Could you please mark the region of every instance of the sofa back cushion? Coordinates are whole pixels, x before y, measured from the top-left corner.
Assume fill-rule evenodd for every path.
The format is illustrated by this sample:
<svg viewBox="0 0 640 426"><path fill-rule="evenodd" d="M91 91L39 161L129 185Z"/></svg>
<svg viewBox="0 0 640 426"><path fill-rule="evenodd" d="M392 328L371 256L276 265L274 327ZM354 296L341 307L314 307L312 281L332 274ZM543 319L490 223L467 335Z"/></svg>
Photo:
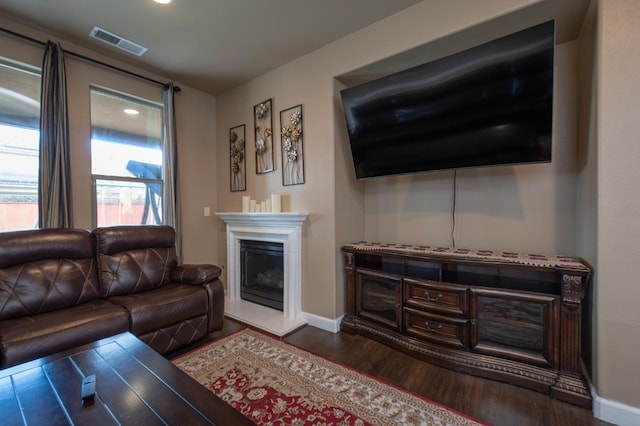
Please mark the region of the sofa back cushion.
<svg viewBox="0 0 640 426"><path fill-rule="evenodd" d="M177 266L177 258L175 246L175 230L169 226L142 226L118 226L97 228L93 230L97 243L97 254L100 284L102 293L105 297L138 293L158 288L170 282L171 271Z"/></svg>
<svg viewBox="0 0 640 426"><path fill-rule="evenodd" d="M69 307L102 297L100 291L98 280L95 255L95 245L92 234L86 230L68 229L45 229L5 232L0 233L0 319L17 318L51 311Z"/></svg>

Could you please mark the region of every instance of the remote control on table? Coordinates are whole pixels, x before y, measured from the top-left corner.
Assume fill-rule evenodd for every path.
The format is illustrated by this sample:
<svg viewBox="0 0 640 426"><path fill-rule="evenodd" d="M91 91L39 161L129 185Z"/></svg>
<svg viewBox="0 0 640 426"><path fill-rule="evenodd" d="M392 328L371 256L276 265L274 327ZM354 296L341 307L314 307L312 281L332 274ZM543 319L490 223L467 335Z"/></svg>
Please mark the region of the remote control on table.
<svg viewBox="0 0 640 426"><path fill-rule="evenodd" d="M89 402L94 400L95 394L95 388L96 378L95 374L91 375L85 376L82 382L81 394L81 398L84 403Z"/></svg>

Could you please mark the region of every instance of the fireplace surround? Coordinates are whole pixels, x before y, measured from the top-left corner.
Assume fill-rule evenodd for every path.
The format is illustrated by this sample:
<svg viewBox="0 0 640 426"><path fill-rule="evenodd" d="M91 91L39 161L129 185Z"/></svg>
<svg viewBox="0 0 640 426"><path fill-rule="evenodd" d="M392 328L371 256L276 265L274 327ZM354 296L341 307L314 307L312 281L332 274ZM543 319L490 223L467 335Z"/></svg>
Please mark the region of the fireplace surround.
<svg viewBox="0 0 640 426"><path fill-rule="evenodd" d="M227 249L227 293L225 301L225 315L249 324L279 336L285 335L306 324L301 314L302 264L302 229L308 214L295 212L269 213L219 212L215 214L226 223ZM281 311L243 300L241 296L241 241L257 241L281 243L283 248L283 273L284 277L283 290L283 306Z"/></svg>

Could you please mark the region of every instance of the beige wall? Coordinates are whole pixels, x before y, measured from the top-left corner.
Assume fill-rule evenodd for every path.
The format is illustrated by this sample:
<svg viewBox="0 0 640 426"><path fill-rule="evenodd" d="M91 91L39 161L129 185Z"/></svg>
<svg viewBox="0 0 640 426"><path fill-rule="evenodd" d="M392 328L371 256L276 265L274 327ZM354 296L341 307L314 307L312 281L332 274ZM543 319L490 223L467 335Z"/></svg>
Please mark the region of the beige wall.
<svg viewBox="0 0 640 426"><path fill-rule="evenodd" d="M366 212L364 182L356 180L352 160L343 108L339 100L339 91L346 87L337 80L334 80L335 100L334 109L335 155L335 168L336 178L334 191L336 208L335 223L335 247L334 251L335 259L335 275L337 306L338 315L345 312L345 301L343 262L343 256L339 248L349 243L365 240L365 218Z"/></svg>
<svg viewBox="0 0 640 426"><path fill-rule="evenodd" d="M561 44L556 48L554 83L554 118L552 163L527 165L463 169L457 171L455 246L478 249L494 249L575 255L576 228L575 224L576 208L575 186L576 182L576 73L575 42ZM366 240L444 246L451 246L454 171L441 171L378 179L367 180L365 186Z"/></svg>
<svg viewBox="0 0 640 426"><path fill-rule="evenodd" d="M325 107L330 102L333 92L331 79L314 72L315 65L304 58L276 72L270 73L246 85L218 97L217 120L217 136L218 204L220 211L241 211L241 197L246 194L257 200L265 200L273 193L284 194L283 210L310 213L303 234L303 277L302 310L327 318L336 318L336 297L333 272L334 268L334 250L328 248L332 242L335 208L332 197L335 176L333 164L332 127L332 110ZM282 187L282 157L280 151L280 127L279 111L298 105L303 104L304 143L306 184ZM253 105L272 97L274 134L276 143L275 172L257 175L255 171L255 157L253 129ZM229 129L241 124L246 124L247 150L247 192L229 192ZM226 238L224 228L219 220L218 249L219 263L226 268Z"/></svg>
<svg viewBox="0 0 640 426"><path fill-rule="evenodd" d="M478 43L474 38L465 39L465 29L485 24L504 33L535 23L535 12L543 2L490 1L482 2L456 1L443 2L441 8L426 1L340 40L218 97L217 121L219 208L223 211L239 211L241 195L264 198L274 191L286 194L290 210L311 212L310 223L304 238L303 311L331 319L340 317L344 308L342 264L339 248L346 242L363 239L450 245L453 173L440 172L359 182L354 181L339 97L345 78L388 58L404 56L414 50L428 53L426 47L451 37L455 43ZM632 263L637 253L637 230L630 215L638 212L636 166L638 144L632 141L640 122L629 117L637 112L638 58L633 56L640 39L626 27L639 19L636 0L595 2L578 41L560 45L557 52L554 121L554 161L550 164L463 170L458 173L458 211L455 238L458 246L562 253L582 256L598 268L594 289L600 287L596 301L598 337L595 352L597 393L632 406L640 406L636 363L640 329L635 307L640 301L632 277ZM256 176L250 154L247 193L229 193L228 128L243 123L252 126L252 105L271 97L277 111L302 102L304 108L307 184L297 187L281 187L280 166L274 174ZM224 263L225 229L219 224L219 262ZM602 73L586 71L596 62ZM600 113L606 107L612 116ZM253 141L249 135L249 154ZM596 6L606 4L601 12Z"/></svg>
<svg viewBox="0 0 640 426"><path fill-rule="evenodd" d="M385 240L449 244L452 173L442 172L357 183L353 178L338 94L343 85L336 78L489 21L507 22L499 31L508 32L537 18L520 13L517 22L502 18L516 15L518 10L537 1L494 0L482 2L451 0L439 7L424 2L375 24L215 98L181 84L183 91L176 96L181 196L183 212L185 262L214 262L224 266L226 251L224 228L215 216L204 218L202 208L209 205L212 211L240 211L242 194L261 199L275 192L284 194L286 210L310 212L310 219L304 235L303 311L329 319L339 319L344 307L342 264L339 247L347 242L365 238ZM634 275L640 230L637 219L640 203L637 194L640 122L638 112L640 61L640 33L634 28L640 20L640 3L635 0L595 0L578 42L559 46L554 160L553 164L465 171L459 172L457 245L478 247L561 252L581 255L597 267L594 284L596 319L594 380L599 396L640 408L640 371L637 367L637 355L640 351L639 293ZM251 150L252 106L273 97L276 131L280 126L277 111L302 103L304 111L307 184L283 188L279 151L274 173L257 176ZM78 226L89 226L87 111L81 102L72 112L74 200ZM229 192L228 128L243 123L247 125L248 143L247 193ZM74 59L68 61L73 97L87 100L87 84L98 77L127 91L149 91L147 83L134 82ZM0 34L0 55L40 66L41 50L33 44ZM49 37L62 43L64 47L93 57L92 53L63 40L0 17L0 26L43 40ZM95 57L140 73L136 68L106 57ZM576 92L572 78L577 64L579 84ZM577 129L571 128L571 120L578 120Z"/></svg>
<svg viewBox="0 0 640 426"><path fill-rule="evenodd" d="M215 223L203 216L203 206L210 206L213 212L216 208L217 175L215 171L215 97L176 82L183 90L176 95L176 108L180 194L183 217L182 221L184 234L183 255L185 263L214 263L217 258L216 232ZM65 59L69 109L71 173L73 197L74 226L87 229L92 226L90 172L90 110L89 85L95 84L162 103L162 87L67 55ZM47 34L19 23L0 18L0 25L4 28L43 41L50 39L60 42L65 49L143 74L158 81L169 81L166 77L145 73L139 69L103 56L97 55L51 34ZM42 46L0 32L0 55L39 67L42 61Z"/></svg>
<svg viewBox="0 0 640 426"><path fill-rule="evenodd" d="M449 226L448 205L439 207L427 199L439 191L443 197L450 196L450 179L432 175L398 188L389 188L390 201L380 197L363 182L354 182L338 93L342 85L336 79L376 62L428 44L469 27L497 19L530 5L536 1L494 0L480 3L456 0L443 3L423 2L335 42L219 96L217 102L218 204L220 211L240 211L242 194L263 200L274 192L286 195L288 211L309 211L310 217L303 239L303 257L302 308L304 312L333 320L341 317L344 307L344 286L339 248L345 243L370 238L398 241L415 236L419 224L419 239L440 244L447 241L445 236L434 236L423 224L434 214L438 217L429 224L440 230ZM482 185L498 182L516 196L516 200L502 198L505 209L473 210L473 179L463 177L461 191L467 192L463 206L465 215L460 233L479 247L513 245L498 229L506 225L525 233L519 226L545 228L545 233L531 232L525 250L540 248L553 251L560 247L570 252L575 248L575 229L564 230L575 211L575 194L570 194L569 200L563 199L574 185L570 151L575 148L575 128L562 125L563 120L570 122L574 110L560 110L560 137L566 138L566 144L559 145L562 162L548 166L533 166L527 171L486 171L497 176ZM277 171L257 176L255 170L252 105L273 97L274 112L302 103L304 114L306 184L297 186L282 187L280 151L276 158ZM247 192L229 192L229 128L240 124L247 124ZM572 48L568 48L561 67L564 78L574 81L570 76L574 61ZM218 220L219 237L218 241L219 264L226 265L224 225ZM524 23L507 19L495 26L505 33L521 28ZM484 229L488 224L497 231L488 241L482 236L472 241L476 226ZM414 206L412 222L406 222L402 200L419 200ZM540 203L524 192L532 188L546 200ZM478 44L477 34L470 34L465 43ZM569 98L575 96L575 89L561 92ZM277 113L273 124L277 131L280 125ZM391 185L389 179L370 185ZM562 227L563 237L557 238L556 231ZM382 218L380 212L390 212ZM276 137L276 148L281 145Z"/></svg>
<svg viewBox="0 0 640 426"><path fill-rule="evenodd" d="M578 147L577 164L578 170L577 193L577 245L578 255L589 261L594 270L591 286L587 290L583 305L585 311L583 317L591 330L596 330L594 301L598 286L597 243L597 205L598 201L597 178L597 75L596 29L597 17L596 11L597 2L591 2L578 38L578 110L577 131ZM597 387L597 336L593 333L583 334L583 343L585 363L591 380Z"/></svg>
<svg viewBox="0 0 640 426"><path fill-rule="evenodd" d="M597 212L597 263L598 267L596 307L597 313L597 354L598 364L597 375L598 393L602 397L619 401L640 408L640 369L637 364L640 357L640 290L638 285L636 268L640 253L640 185L640 170L637 163L640 158L640 54L640 32L637 27L640 20L640 3L636 0L607 0L598 2L598 63L597 106L598 112L597 135L597 191L598 195Z"/></svg>

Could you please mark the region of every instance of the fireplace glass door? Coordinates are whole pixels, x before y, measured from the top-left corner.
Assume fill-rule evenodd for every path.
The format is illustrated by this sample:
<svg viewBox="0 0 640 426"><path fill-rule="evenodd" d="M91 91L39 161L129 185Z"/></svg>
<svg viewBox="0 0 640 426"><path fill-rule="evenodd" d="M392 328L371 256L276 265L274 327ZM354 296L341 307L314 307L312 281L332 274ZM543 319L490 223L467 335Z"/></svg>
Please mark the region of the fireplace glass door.
<svg viewBox="0 0 640 426"><path fill-rule="evenodd" d="M244 240L240 240L241 286L240 291L241 299L283 311L284 287L284 267L283 244L275 242Z"/></svg>

